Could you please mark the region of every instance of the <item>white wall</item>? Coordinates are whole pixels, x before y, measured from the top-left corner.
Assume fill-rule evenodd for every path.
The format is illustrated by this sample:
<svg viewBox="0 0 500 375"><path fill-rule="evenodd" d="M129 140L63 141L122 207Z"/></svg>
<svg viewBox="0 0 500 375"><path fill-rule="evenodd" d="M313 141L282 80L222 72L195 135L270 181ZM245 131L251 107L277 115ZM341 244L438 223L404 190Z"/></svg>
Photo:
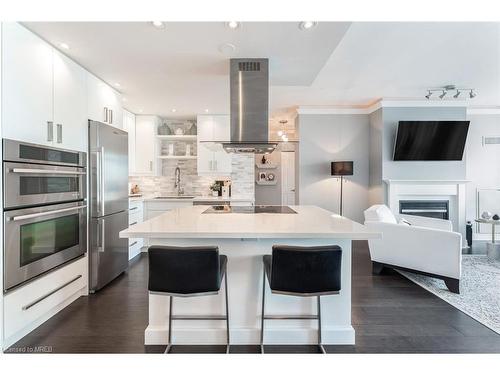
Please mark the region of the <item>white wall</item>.
<svg viewBox="0 0 500 375"><path fill-rule="evenodd" d="M466 107L412 107L408 108L400 107L388 107L383 109L383 140L382 145L383 149L382 153L383 169L382 171L383 179L395 179L462 180L466 178L466 165L465 158L461 161L393 161L393 156L394 144L397 131L398 122L406 120L413 121L448 120L466 120Z"/></svg>
<svg viewBox="0 0 500 375"><path fill-rule="evenodd" d="M467 179L471 181L466 185L466 219L473 222L477 215L477 189L486 188L496 188L500 189L500 145L482 145L482 136L493 136L500 137L500 114L491 114L489 115L469 115L470 124L467 142L466 159L466 173ZM474 232L477 227L474 225ZM485 238L489 238L488 234Z"/></svg>
<svg viewBox="0 0 500 375"><path fill-rule="evenodd" d="M370 144L369 161L369 205L380 204L384 203L384 184L382 180L382 173L383 133L383 113L382 109L378 109L378 110L370 114L369 119L370 124L369 129Z"/></svg>
<svg viewBox="0 0 500 375"><path fill-rule="evenodd" d="M330 175L330 162L337 160L354 160L354 176L348 177L344 187L344 215L358 222L363 222L363 212L368 206L369 168L369 122L368 115L360 114L309 115L299 114L298 121L300 138L299 145L299 203L303 205L316 205L334 212L339 212L340 181Z"/></svg>

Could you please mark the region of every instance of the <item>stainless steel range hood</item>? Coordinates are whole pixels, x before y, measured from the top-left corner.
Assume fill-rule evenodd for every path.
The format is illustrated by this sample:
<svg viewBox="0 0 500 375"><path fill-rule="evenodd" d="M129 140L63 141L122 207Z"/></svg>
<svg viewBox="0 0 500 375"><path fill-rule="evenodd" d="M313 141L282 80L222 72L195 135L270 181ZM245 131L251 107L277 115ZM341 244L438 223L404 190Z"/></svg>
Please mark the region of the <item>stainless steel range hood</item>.
<svg viewBox="0 0 500 375"><path fill-rule="evenodd" d="M269 143L269 132L268 128L269 116L269 82L268 59L230 59L230 117L231 131L229 143L223 143L223 147L227 152L242 153L271 153L275 148L277 143Z"/></svg>

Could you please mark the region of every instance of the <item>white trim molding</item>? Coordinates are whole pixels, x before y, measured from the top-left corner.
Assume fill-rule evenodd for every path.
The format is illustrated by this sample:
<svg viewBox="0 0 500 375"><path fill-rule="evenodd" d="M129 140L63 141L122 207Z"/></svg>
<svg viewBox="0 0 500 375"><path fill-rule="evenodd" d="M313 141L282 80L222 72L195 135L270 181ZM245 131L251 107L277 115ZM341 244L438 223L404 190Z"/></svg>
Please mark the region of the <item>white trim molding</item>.
<svg viewBox="0 0 500 375"><path fill-rule="evenodd" d="M469 102L465 100L412 100L382 99L368 105L338 106L298 106L296 110L298 115L331 115L354 114L368 115L381 108L388 107L397 108L412 107L410 108L437 107L461 107L466 108L467 115L483 115L500 114L500 106L479 107L469 106Z"/></svg>
<svg viewBox="0 0 500 375"><path fill-rule="evenodd" d="M467 115L500 115L500 107L468 107L467 110Z"/></svg>

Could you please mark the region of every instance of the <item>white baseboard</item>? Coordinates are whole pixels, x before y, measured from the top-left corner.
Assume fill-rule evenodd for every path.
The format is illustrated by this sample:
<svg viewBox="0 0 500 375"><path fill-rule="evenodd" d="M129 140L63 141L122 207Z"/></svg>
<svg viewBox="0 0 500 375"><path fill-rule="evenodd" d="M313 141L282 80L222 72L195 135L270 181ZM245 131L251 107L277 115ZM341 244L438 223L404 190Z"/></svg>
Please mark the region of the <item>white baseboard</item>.
<svg viewBox="0 0 500 375"><path fill-rule="evenodd" d="M208 345L222 345L226 344L226 330L221 328L213 329L192 329L180 328L173 330L173 334L172 343L178 345L195 345L199 344ZM317 329L303 328L266 328L264 340L266 344L280 345L291 344L317 344ZM344 326L342 327L331 327L323 328L322 333L322 342L326 345L355 345L355 332L353 326ZM233 345L256 345L260 344L260 329L231 329L230 336L230 343ZM168 329L165 327L153 327L149 325L146 329L145 334L145 345L166 345L168 338Z"/></svg>

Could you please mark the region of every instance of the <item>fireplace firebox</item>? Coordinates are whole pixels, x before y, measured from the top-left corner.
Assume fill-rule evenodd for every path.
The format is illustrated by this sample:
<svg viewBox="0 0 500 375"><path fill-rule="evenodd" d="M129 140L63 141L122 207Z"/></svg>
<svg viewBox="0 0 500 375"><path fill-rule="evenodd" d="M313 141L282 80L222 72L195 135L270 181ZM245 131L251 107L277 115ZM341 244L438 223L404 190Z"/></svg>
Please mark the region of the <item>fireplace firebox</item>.
<svg viewBox="0 0 500 375"><path fill-rule="evenodd" d="M420 216L449 220L449 200L399 200L399 210L400 214Z"/></svg>

